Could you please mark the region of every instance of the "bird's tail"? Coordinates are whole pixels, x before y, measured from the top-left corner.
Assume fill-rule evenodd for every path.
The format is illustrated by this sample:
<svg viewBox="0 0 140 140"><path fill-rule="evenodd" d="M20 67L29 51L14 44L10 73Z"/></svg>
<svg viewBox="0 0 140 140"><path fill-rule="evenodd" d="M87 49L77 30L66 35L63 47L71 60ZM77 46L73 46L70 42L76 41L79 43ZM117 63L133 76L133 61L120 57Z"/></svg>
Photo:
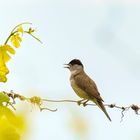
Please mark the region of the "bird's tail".
<svg viewBox="0 0 140 140"><path fill-rule="evenodd" d="M94 99L94 101L96 104L104 113L109 120L110 122L111 120L111 119L106 110L106 109L101 101L96 101L98 100L95 101Z"/></svg>

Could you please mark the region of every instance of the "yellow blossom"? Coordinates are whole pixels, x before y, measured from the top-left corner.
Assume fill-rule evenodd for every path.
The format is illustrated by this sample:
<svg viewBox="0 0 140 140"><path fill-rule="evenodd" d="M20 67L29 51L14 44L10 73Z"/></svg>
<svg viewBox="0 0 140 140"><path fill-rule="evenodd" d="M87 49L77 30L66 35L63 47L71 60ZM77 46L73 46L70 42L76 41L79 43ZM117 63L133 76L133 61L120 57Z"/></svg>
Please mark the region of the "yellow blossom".
<svg viewBox="0 0 140 140"><path fill-rule="evenodd" d="M17 29L18 32L24 33L24 31L22 27L23 26L19 26Z"/></svg>
<svg viewBox="0 0 140 140"><path fill-rule="evenodd" d="M20 44L22 40L19 34L19 33L12 35L11 38L11 42L13 45L14 46L17 48L20 47Z"/></svg>

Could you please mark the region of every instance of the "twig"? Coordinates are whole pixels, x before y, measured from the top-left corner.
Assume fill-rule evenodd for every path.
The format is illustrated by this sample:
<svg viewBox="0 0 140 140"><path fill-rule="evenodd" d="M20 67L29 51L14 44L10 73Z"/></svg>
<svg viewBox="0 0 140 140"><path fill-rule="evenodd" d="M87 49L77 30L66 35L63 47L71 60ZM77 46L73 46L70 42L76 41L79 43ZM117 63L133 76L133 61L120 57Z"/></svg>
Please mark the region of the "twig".
<svg viewBox="0 0 140 140"><path fill-rule="evenodd" d="M5 94L11 99L12 99L14 104L16 103L15 100L16 98L20 100L21 101L26 101L38 106L40 110L40 111L47 110L54 112L58 110L56 109L50 109L46 107L42 107L40 106L44 103L42 102L55 102L59 103L57 102L62 103L66 102L69 103L75 103L79 105L81 105L81 103L84 107L87 106L97 106L97 105L92 103L88 103L87 104L88 100L71 100L67 99L59 100L54 100L46 99L36 96L35 96L28 98L19 94L12 92L14 91L8 92L3 91L3 94ZM125 112L131 109L135 112L136 115L140 115L138 111L140 110L140 106L134 104L127 106L123 107L125 106L121 106L114 104L104 104L104 106L111 108L116 108L120 110L121 110L121 123L123 120L124 116L124 112ZM8 103L11 107L12 105L12 107L15 111L15 108L12 103Z"/></svg>

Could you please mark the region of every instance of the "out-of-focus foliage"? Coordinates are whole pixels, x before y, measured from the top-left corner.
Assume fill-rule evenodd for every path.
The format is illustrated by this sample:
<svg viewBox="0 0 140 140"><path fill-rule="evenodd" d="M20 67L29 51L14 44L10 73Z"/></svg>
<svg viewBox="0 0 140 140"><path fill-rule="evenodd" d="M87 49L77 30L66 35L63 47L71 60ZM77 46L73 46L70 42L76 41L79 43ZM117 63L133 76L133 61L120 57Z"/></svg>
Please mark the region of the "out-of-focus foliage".
<svg viewBox="0 0 140 140"><path fill-rule="evenodd" d="M16 33L16 34L11 36L11 42L13 45L14 46L17 48L19 47L22 40L19 34L20 33Z"/></svg>
<svg viewBox="0 0 140 140"><path fill-rule="evenodd" d="M88 122L80 113L74 112L73 112L71 116L70 123L70 127L73 131L75 133L81 136L82 135L83 136L87 135L89 128Z"/></svg>
<svg viewBox="0 0 140 140"><path fill-rule="evenodd" d="M11 33L10 34L3 45L0 46L0 82L5 82L7 81L7 77L6 76L9 72L8 68L7 68L6 64L11 58L10 54L15 54L14 46L16 48L17 48L21 46L21 45L23 34L25 34L25 33L30 35L38 41L41 42L39 39L32 34L35 30L30 27L27 30L23 29L22 25L25 24L31 24L29 23L23 23L18 25L11 31Z"/></svg>
<svg viewBox="0 0 140 140"><path fill-rule="evenodd" d="M10 100L9 96L8 96L2 92L0 92L0 140L20 140L20 139L22 135L25 130L25 120L23 116L21 116L15 115L13 111L6 106L10 101Z"/></svg>
<svg viewBox="0 0 140 140"><path fill-rule="evenodd" d="M13 103L10 102L10 99L14 100L17 96L18 94L13 96L13 93L7 94L4 92L0 92L0 140L20 140L22 135L25 131L25 120L23 116L19 116L14 113L9 107L11 106L14 109ZM0 82L5 82L7 81L7 77L6 76L9 72L8 67L7 69L6 63L11 59L11 55L14 54L15 54L15 48L17 48L21 46L22 38L24 33L31 35L32 37L41 42L39 39L32 34L35 31L30 26L27 30L23 29L22 25L25 24L31 24L29 23L23 23L18 25L13 29L3 45L0 45ZM24 100L27 99L23 96L18 96L20 100Z"/></svg>
<svg viewBox="0 0 140 140"><path fill-rule="evenodd" d="M8 103L10 100L9 96L5 94L2 92L0 92L0 105L3 105L4 102Z"/></svg>
<svg viewBox="0 0 140 140"><path fill-rule="evenodd" d="M25 130L25 125L24 118L22 116L18 116L13 113L10 109L4 106L0 106L0 140L20 140L20 139L22 135Z"/></svg>
<svg viewBox="0 0 140 140"><path fill-rule="evenodd" d="M9 71L4 61L5 61L3 55L2 51L0 51L0 82L6 82L7 80L6 76L9 72ZM0 50L1 50L1 49L0 48Z"/></svg>

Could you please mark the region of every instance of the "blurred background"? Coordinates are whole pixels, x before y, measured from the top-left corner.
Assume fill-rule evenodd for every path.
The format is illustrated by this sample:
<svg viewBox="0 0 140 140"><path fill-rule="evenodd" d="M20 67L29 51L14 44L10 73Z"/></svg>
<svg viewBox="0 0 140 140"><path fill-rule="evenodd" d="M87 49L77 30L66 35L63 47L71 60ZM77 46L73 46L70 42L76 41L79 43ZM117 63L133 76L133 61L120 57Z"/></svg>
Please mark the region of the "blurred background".
<svg viewBox="0 0 140 140"><path fill-rule="evenodd" d="M119 105L124 105L139 104L140 100L140 90L139 86L140 80L140 26L140 2L136 0L58 0L15 0L11 1L5 0L0 2L1 6L0 13L1 20L0 33L0 40L2 45L13 27L18 24L24 22L32 22L37 32L35 34L44 42L41 44L27 35L25 35L20 48L16 50L16 54L8 64L10 71L7 83L1 83L1 90L8 91L12 90L28 97L35 95L50 99L71 99L75 100L79 99L70 87L69 80L70 72L63 68L63 64L68 62L72 59L77 58L81 60L85 66L85 69L89 76L93 78L96 82L102 97L106 103L115 103ZM107 110L112 119L111 124L106 118L104 114L96 107L88 106L86 107L78 106L72 103L48 103L44 105L59 109L54 113L46 111L42 112L39 112L38 108L26 103L19 103L17 106L17 112L23 112L27 120L27 124L28 128L23 136L23 140L44 140L48 139L53 140L101 140L105 139L110 140L114 139L115 140L140 140L140 117L136 115L132 110L126 112L122 123L120 123L121 115L120 110L107 108Z"/></svg>

